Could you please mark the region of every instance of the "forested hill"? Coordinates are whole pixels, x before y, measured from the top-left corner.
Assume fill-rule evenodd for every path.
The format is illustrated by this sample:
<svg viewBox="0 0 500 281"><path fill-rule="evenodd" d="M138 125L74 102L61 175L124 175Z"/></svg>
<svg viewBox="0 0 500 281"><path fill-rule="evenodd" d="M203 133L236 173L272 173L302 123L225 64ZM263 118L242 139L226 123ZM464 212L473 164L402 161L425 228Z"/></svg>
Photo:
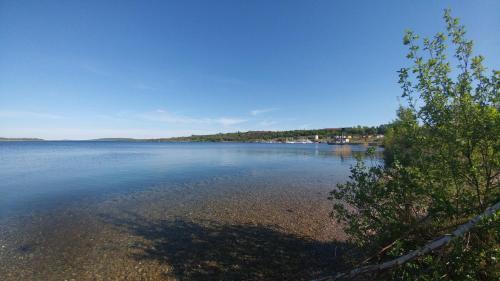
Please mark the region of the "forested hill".
<svg viewBox="0 0 500 281"><path fill-rule="evenodd" d="M209 135L194 135L187 137L178 137L161 139L157 139L157 141L173 141L212 142L228 141L239 142L266 141L283 141L304 138L314 138L315 135L318 135L320 139L325 140L330 139L341 134L342 128L327 128L323 129L301 130L279 131L252 131L244 132L224 133ZM344 128L344 134L356 137L372 136L381 134L383 135L387 128L387 124L374 127L364 127L360 126L348 128Z"/></svg>

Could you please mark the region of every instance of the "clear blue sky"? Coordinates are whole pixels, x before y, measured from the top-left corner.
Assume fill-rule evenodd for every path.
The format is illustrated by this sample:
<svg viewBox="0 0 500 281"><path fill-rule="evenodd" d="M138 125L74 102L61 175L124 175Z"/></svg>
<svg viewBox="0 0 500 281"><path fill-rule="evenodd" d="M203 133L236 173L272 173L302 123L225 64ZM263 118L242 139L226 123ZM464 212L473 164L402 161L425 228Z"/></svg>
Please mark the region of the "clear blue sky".
<svg viewBox="0 0 500 281"><path fill-rule="evenodd" d="M486 56L486 66L499 68L500 62L500 1L204 1L0 1L0 137L38 137L50 139L84 139L102 137L161 137L234 131L337 127L356 125L375 125L393 120L401 92L397 84L397 70L407 64L402 38L405 29L410 28L425 37L443 29L442 14L444 8L450 7L468 28L468 37L475 40L475 51Z"/></svg>

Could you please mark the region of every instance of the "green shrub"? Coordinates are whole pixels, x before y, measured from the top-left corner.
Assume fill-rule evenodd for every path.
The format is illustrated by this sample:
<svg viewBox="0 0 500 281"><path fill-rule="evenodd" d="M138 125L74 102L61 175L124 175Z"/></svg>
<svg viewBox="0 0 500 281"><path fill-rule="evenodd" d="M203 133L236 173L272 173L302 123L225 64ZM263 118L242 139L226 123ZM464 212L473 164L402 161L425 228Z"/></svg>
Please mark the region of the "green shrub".
<svg viewBox="0 0 500 281"><path fill-rule="evenodd" d="M444 16L447 31L422 40L411 31L407 31L403 40L410 50L407 56L412 65L399 70L400 84L407 104L398 110L398 119L387 128L385 140L385 166L367 166L360 160L352 167L350 180L331 192L330 199L334 200L332 216L346 225L345 230L354 244L358 246L367 257L373 257L370 262L380 262L405 254L450 231L500 200L500 112L500 71L493 71L489 76L483 64L483 56L472 56L473 42L465 39L465 28L446 10ZM389 272L380 273L379 279L400 280L498 280L499 236L499 220L497 215L484 221L463 237L436 252L408 263ZM453 58L449 58L448 41L453 47Z"/></svg>

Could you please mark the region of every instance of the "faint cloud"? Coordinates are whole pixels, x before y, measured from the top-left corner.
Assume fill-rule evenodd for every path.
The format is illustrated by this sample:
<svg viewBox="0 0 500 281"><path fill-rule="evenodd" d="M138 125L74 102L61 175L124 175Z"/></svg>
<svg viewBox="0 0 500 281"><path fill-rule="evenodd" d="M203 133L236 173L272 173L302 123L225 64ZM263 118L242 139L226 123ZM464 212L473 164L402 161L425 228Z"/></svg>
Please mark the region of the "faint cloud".
<svg viewBox="0 0 500 281"><path fill-rule="evenodd" d="M120 114L113 115L105 114L94 114L93 116L100 119L108 121L120 121L120 122L124 121L128 121L130 119L128 119L124 116Z"/></svg>
<svg viewBox="0 0 500 281"><path fill-rule="evenodd" d="M259 109L251 110L250 113L252 116L256 116L264 113L268 113L274 111L278 110L276 109L278 108L267 108L263 109Z"/></svg>
<svg viewBox="0 0 500 281"><path fill-rule="evenodd" d="M176 114L166 111L162 109L157 109L156 111L139 114L138 117L145 120L150 121L169 123L188 124L204 124L209 123L209 118L194 118L186 116Z"/></svg>
<svg viewBox="0 0 500 281"><path fill-rule="evenodd" d="M232 118L217 118L219 119L214 119L214 122L220 124L224 126L229 126L238 124L243 123L247 121L246 119Z"/></svg>
<svg viewBox="0 0 500 281"><path fill-rule="evenodd" d="M181 124L216 124L224 126L230 126L246 122L246 119L225 117L215 118L199 118L186 116L173 113L167 111L162 109L158 109L153 112L142 113L138 115L139 118L150 121L170 123Z"/></svg>
<svg viewBox="0 0 500 281"><path fill-rule="evenodd" d="M217 133L216 131L204 130L182 130L160 129L122 128L124 129L112 128L76 128L58 127L42 128L24 127L22 128L10 128L2 129L1 134L5 137L18 137L23 138L36 137L48 140L83 140L103 138L135 138L139 139L162 138L183 136L209 134Z"/></svg>
<svg viewBox="0 0 500 281"><path fill-rule="evenodd" d="M153 87L149 85L147 85L143 83L137 83L133 85L134 88L140 90L153 91L158 89L155 87Z"/></svg>
<svg viewBox="0 0 500 281"><path fill-rule="evenodd" d="M275 121L269 120L263 120L265 121L261 121L259 124L260 126L265 127L269 127L277 124L279 122Z"/></svg>
<svg viewBox="0 0 500 281"><path fill-rule="evenodd" d="M0 110L0 117L5 118L21 118L42 119L59 119L63 118L62 116L54 114L37 112L27 111L18 111Z"/></svg>
<svg viewBox="0 0 500 281"><path fill-rule="evenodd" d="M86 71L99 76L107 76L105 77L111 76L111 73L102 69L103 68L98 67L94 64L92 64L87 62L81 64L81 68Z"/></svg>
<svg viewBox="0 0 500 281"><path fill-rule="evenodd" d="M226 76L217 75L209 74L202 74L201 77L203 79L207 79L214 82L222 84L233 85L244 85L247 83L243 80L238 78Z"/></svg>

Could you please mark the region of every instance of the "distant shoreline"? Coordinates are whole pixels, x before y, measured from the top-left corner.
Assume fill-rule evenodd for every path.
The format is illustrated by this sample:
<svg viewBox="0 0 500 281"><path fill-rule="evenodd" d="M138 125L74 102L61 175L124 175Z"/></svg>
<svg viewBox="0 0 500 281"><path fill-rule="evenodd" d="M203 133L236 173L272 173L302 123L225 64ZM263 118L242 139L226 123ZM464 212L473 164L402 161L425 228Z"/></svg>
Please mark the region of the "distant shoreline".
<svg viewBox="0 0 500 281"><path fill-rule="evenodd" d="M147 139L124 139L108 140L110 139L103 140L99 139L81 140L55 140L33 139L1 139L0 142L41 142L104 142L119 142L128 143L126 142L134 143L132 142L139 143L187 143L185 144L194 143L239 143L272 144L317 144L340 145L360 145L379 146L383 146L383 142L357 142L329 144L323 141L321 142L311 142L307 143L303 142L281 142L259 141L258 140L252 141L216 141L182 140L184 141L176 140L169 140Z"/></svg>
<svg viewBox="0 0 500 281"><path fill-rule="evenodd" d="M5 142L12 141L46 141L46 140L38 138L0 138L0 141L7 141Z"/></svg>
<svg viewBox="0 0 500 281"><path fill-rule="evenodd" d="M224 133L205 135L194 135L181 137L159 138L142 139L134 138L103 138L83 140L46 140L39 138L0 138L0 141L99 141L103 142L110 141L135 142L233 142L250 143L254 142L261 143L326 143L343 142L343 144L381 144L388 125L381 125L372 127L361 127L361 126L346 128L333 128L302 130L276 131L254 131L240 132Z"/></svg>

